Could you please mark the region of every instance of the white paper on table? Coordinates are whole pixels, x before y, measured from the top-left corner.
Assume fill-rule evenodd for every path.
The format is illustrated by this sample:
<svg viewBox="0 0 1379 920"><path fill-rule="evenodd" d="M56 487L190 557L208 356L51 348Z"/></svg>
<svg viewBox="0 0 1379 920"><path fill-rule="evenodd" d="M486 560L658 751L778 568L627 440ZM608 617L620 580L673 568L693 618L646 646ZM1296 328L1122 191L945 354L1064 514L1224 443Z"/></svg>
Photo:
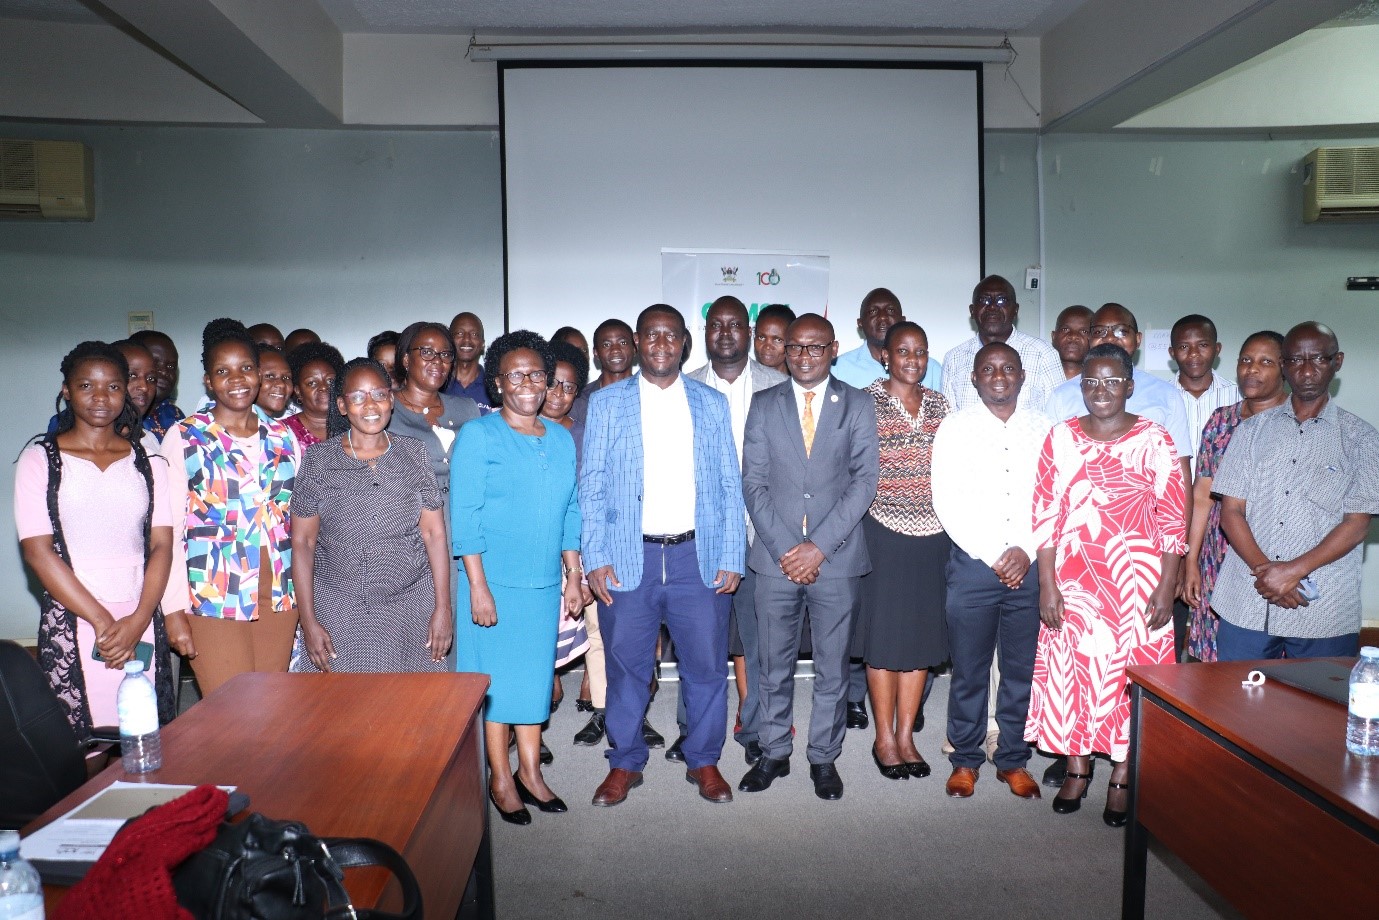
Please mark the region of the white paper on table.
<svg viewBox="0 0 1379 920"><path fill-rule="evenodd" d="M24 859L69 862L94 862L100 857L115 835L128 819L190 792L196 786L117 781L62 816L21 841L21 855ZM228 793L234 792L235 786L219 786Z"/></svg>

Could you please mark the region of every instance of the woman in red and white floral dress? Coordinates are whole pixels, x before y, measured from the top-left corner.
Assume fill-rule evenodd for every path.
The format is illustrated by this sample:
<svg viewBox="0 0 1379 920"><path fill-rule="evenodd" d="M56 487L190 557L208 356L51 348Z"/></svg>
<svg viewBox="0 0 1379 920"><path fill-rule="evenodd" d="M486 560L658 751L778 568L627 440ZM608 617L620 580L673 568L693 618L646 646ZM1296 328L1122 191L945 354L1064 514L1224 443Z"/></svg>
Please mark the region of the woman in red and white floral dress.
<svg viewBox="0 0 1379 920"><path fill-rule="evenodd" d="M1052 804L1055 813L1078 811L1090 781L1090 755L1108 754L1114 764L1103 819L1114 828L1124 825L1128 808L1129 701L1124 670L1133 665L1173 662L1172 606L1178 556L1186 549L1186 493L1176 449L1164 427L1124 410L1134 387L1131 359L1121 347L1108 344L1092 348L1083 361L1082 389L1088 414L1054 426L1046 440L1039 462L1033 513L1040 577L1040 628L1025 738L1044 750L1068 756L1067 778Z"/></svg>

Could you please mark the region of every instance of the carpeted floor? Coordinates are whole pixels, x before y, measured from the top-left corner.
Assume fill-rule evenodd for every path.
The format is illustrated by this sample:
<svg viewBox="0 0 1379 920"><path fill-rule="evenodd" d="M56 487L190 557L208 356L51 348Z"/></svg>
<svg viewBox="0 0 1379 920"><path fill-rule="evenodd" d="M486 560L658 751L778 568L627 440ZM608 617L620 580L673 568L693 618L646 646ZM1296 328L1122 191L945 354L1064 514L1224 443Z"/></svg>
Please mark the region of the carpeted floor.
<svg viewBox="0 0 1379 920"><path fill-rule="evenodd" d="M498 917L519 920L598 918L950 918L1114 918L1120 914L1123 833L1101 822L1109 764L1102 762L1084 807L1072 816L1055 815L1049 804L1053 789L1037 802L1015 798L987 763L972 799L955 801L943 793L950 766L940 752L949 681L941 677L926 708L930 724L918 739L919 749L935 769L931 778L894 781L880 777L870 758L871 730L851 731L838 766L847 788L841 802L825 802L814 797L801 743L792 760L793 773L760 794L737 793L732 804L714 805L699 799L682 766L664 761L663 750L653 750L644 784L617 808L593 808L589 798L608 770L602 748L575 747L570 740L588 718L573 706L581 674L577 670L563 677L566 697L546 737L556 759L545 771L549 785L572 806L566 815L533 814L533 825L516 828L491 813ZM1147 916L1180 920L1237 916L1187 869L1165 854L1150 854ZM651 724L673 741L677 684L664 682L651 711ZM734 788L746 770L740 746L728 741L720 767ZM797 681L796 722L803 734L808 718L811 681ZM1030 765L1037 778L1049 762L1036 755Z"/></svg>

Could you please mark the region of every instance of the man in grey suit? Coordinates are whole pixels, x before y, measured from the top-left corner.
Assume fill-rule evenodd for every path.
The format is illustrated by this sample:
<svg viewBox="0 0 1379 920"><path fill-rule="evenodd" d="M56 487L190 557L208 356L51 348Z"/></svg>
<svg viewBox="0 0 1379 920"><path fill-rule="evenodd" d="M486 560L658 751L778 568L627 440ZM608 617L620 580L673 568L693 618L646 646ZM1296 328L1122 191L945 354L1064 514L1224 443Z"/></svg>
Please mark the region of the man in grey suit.
<svg viewBox="0 0 1379 920"><path fill-rule="evenodd" d="M815 679L807 755L816 795L825 800L841 799L844 785L834 765L844 739L850 638L859 598L859 580L872 568L860 525L875 496L879 472L878 437L872 397L829 376L838 347L833 327L825 318L811 313L799 317L787 331L786 361L792 380L757 394L748 416L743 449L744 499L756 536L748 557L748 568L758 576L754 592L759 630L762 756L738 785L743 792L763 791L789 771L795 666L802 620L807 606L813 641Z"/></svg>
<svg viewBox="0 0 1379 920"><path fill-rule="evenodd" d="M752 330L749 312L742 300L727 294L712 303L706 315L705 344L710 363L685 375L719 391L727 398L738 459L741 464L746 419L755 393L787 381L786 375L751 358ZM747 764L753 764L761 755L759 732L759 664L757 619L754 602L755 576L748 570L733 597L732 610L738 647L730 646L739 681L745 682L745 694L739 698L739 723L734 732L734 739L745 748ZM665 753L666 758L675 762L683 759L682 747L687 726L682 695L679 707L680 737ZM748 538L750 544L752 534L749 521Z"/></svg>

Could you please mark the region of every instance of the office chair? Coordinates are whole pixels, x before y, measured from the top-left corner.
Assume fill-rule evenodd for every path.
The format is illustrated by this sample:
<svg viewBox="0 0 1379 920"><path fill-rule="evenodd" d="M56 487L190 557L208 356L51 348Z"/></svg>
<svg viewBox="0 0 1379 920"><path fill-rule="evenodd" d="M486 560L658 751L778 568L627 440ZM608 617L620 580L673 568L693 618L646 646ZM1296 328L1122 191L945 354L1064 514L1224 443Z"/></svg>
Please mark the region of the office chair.
<svg viewBox="0 0 1379 920"><path fill-rule="evenodd" d="M91 742L80 744L45 676L29 652L13 641L0 641L0 750L5 753L0 759L0 829L19 829L85 782L88 777L86 757L98 744L118 743L118 730L110 728L96 729Z"/></svg>

